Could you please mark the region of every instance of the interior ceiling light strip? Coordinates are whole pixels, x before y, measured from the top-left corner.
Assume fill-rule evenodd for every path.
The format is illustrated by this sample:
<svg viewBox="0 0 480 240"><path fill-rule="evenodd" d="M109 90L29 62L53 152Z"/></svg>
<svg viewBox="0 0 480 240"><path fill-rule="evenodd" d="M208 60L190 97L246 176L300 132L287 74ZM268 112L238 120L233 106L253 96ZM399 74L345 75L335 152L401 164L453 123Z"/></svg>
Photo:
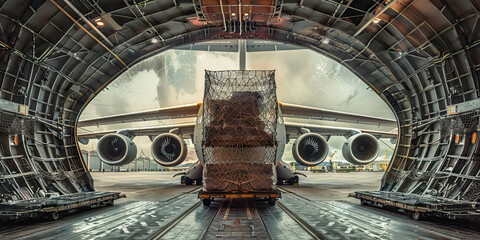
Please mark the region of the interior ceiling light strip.
<svg viewBox="0 0 480 240"><path fill-rule="evenodd" d="M374 21L384 12L392 6L398 0L393 0L389 3L383 8L374 16L358 30L353 36L353 37L357 37L362 31Z"/></svg>
<svg viewBox="0 0 480 240"><path fill-rule="evenodd" d="M86 23L96 32L112 47L114 46L112 42L97 28L90 22L90 20L85 17L71 2L67 0L62 0L76 13L80 16L85 23ZM102 26L105 24L102 22L99 22L100 19L99 17L96 21L98 26L99 25ZM99 23L100 23L102 24L100 25Z"/></svg>

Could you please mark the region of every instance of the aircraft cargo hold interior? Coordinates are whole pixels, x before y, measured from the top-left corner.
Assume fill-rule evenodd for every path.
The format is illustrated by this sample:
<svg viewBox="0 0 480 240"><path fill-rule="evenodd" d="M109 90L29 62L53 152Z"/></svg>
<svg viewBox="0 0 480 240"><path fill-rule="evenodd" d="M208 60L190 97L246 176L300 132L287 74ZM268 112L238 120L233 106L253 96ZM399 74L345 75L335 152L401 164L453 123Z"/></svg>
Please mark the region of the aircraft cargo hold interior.
<svg viewBox="0 0 480 240"><path fill-rule="evenodd" d="M13 239L206 239L475 239L480 238L480 146L480 2L474 0L90 0L0 0L0 238Z"/></svg>

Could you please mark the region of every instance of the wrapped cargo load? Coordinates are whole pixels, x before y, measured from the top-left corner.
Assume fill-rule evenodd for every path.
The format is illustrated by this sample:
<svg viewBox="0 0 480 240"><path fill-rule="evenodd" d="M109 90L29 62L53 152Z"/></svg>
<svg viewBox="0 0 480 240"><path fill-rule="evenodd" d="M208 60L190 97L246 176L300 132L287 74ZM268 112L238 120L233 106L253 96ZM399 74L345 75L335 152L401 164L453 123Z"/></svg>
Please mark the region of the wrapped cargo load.
<svg viewBox="0 0 480 240"><path fill-rule="evenodd" d="M249 70L245 71L206 71L205 78L205 88L203 108L203 137L202 141L204 166L203 179L204 191L215 192L258 192L275 190L276 176L275 168L277 147L276 136L276 127L278 116L278 107L274 71Z"/></svg>

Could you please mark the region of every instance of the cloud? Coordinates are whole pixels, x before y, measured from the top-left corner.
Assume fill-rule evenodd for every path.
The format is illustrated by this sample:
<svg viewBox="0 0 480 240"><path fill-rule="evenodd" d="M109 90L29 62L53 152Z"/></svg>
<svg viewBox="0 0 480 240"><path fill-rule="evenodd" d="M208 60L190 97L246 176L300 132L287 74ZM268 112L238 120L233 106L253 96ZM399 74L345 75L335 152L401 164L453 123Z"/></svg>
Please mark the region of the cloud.
<svg viewBox="0 0 480 240"><path fill-rule="evenodd" d="M166 62L166 66L162 71L157 86L157 99L161 107L180 105L183 104L201 102L203 98L205 70L217 70L238 69L237 65L236 54L230 53L206 52L199 52L176 50L165 53Z"/></svg>

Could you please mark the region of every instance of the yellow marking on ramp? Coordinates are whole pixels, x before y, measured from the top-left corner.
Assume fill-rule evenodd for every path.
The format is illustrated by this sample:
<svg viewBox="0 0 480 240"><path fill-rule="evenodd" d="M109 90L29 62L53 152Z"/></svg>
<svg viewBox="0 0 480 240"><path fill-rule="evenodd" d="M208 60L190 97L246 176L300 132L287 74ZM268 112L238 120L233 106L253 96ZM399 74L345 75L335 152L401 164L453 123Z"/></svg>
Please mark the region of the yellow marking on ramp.
<svg viewBox="0 0 480 240"><path fill-rule="evenodd" d="M248 220L251 220L252 219L252 215L250 210L250 206L248 204L247 199L245 199L246 211Z"/></svg>
<svg viewBox="0 0 480 240"><path fill-rule="evenodd" d="M228 207L226 211L225 212L224 218L222 219L226 220L228 218L229 210L230 212L230 207L232 200L233 199L230 199Z"/></svg>

